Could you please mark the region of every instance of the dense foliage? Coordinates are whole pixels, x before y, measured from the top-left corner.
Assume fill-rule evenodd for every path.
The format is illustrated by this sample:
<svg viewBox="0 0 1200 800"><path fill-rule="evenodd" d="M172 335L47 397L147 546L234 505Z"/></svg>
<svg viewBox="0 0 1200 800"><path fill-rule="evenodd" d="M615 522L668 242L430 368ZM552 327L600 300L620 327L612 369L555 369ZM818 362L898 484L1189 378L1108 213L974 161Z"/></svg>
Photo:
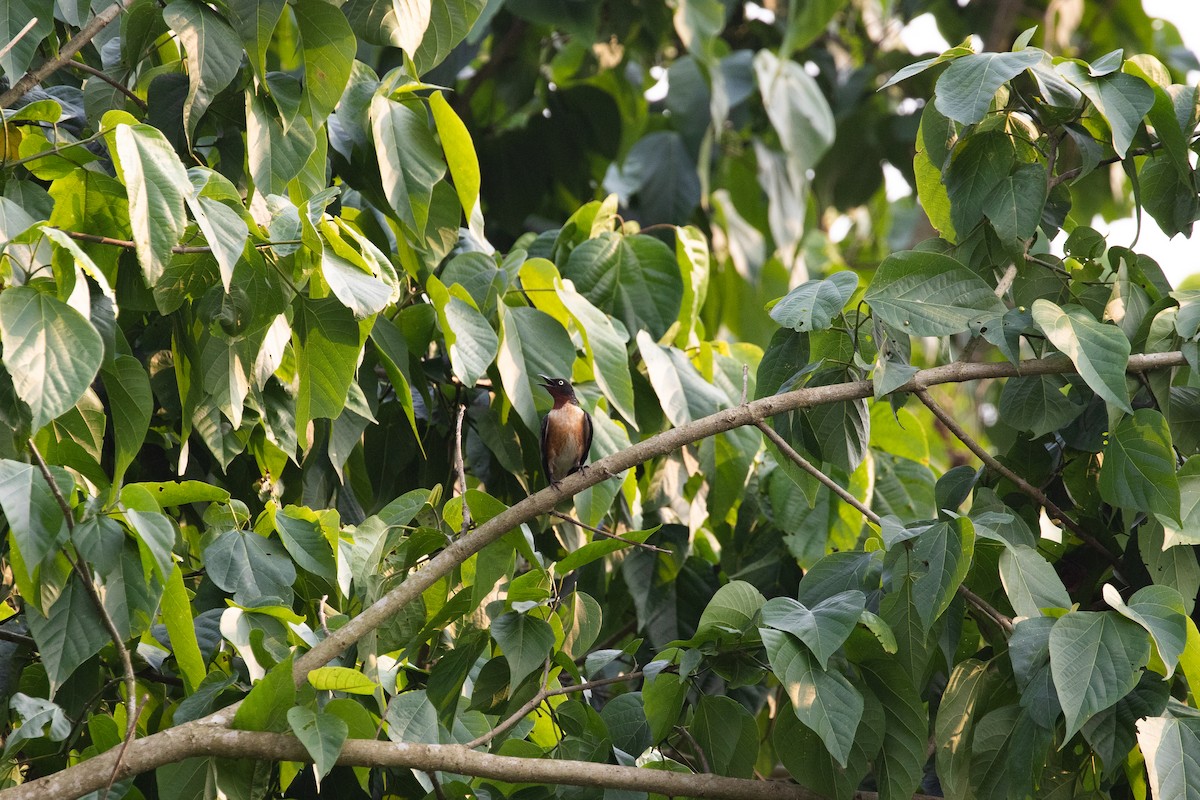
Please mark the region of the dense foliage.
<svg viewBox="0 0 1200 800"><path fill-rule="evenodd" d="M1087 226L1096 215L1145 214L1167 233L1189 233L1200 212L1194 171L1200 92L1182 79L1197 64L1171 26L1150 21L1135 0L1103 3L817 0L756 4L723 0L414 0L0 2L0 145L0 413L2 797L414 797L851 796L861 786L886 798L1195 797L1200 790L1200 635L1192 618L1200 582L1200 293L1174 289L1153 260ZM546 490L536 436L549 402L537 374L571 377L596 426L591 469ZM920 61L899 43L902 23L929 10L954 48ZM894 167L916 196L889 202L884 175Z"/></svg>

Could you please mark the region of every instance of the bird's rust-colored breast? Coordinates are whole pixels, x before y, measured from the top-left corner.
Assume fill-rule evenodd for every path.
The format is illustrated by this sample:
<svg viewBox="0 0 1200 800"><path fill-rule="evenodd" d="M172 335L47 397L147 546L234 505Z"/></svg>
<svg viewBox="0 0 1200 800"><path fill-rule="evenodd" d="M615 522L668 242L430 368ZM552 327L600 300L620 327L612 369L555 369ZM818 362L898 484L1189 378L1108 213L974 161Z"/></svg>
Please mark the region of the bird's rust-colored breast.
<svg viewBox="0 0 1200 800"><path fill-rule="evenodd" d="M582 455L585 413L577 404L565 404L548 412L549 419L547 443L547 459L551 470L556 480L568 474L573 467L577 466Z"/></svg>

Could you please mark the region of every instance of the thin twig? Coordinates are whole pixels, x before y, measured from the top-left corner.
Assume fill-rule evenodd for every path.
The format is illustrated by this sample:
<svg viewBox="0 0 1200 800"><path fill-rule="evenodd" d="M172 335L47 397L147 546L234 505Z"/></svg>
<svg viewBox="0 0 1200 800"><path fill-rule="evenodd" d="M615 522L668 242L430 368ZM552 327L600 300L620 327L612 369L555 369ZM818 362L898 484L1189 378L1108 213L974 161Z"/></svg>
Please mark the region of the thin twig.
<svg viewBox="0 0 1200 800"><path fill-rule="evenodd" d="M73 231L63 231L68 237L81 241L121 247L125 249L135 249L137 245L133 241ZM205 253L213 251L211 246L202 245L198 246L188 246L176 245L171 248L171 253L184 254ZM281 240L254 243L254 247L261 249L282 245L302 244L302 240ZM16 164L11 161L9 165Z"/></svg>
<svg viewBox="0 0 1200 800"><path fill-rule="evenodd" d="M113 87L130 99L144 112L148 110L148 106L146 102L128 87L102 71L82 62L71 60L65 65L97 78Z"/></svg>
<svg viewBox="0 0 1200 800"><path fill-rule="evenodd" d="M0 108L7 108L47 77L63 67L87 44L102 30L116 19L135 0L118 0L98 13L72 38L61 47L56 57L48 60L35 69L29 71L14 85L0 96Z"/></svg>
<svg viewBox="0 0 1200 800"><path fill-rule="evenodd" d="M550 510L549 514L562 520L573 524L602 536L651 551L658 553L670 554L670 550L630 539L625 538L617 534L587 524L562 512Z"/></svg>
<svg viewBox="0 0 1200 800"><path fill-rule="evenodd" d="M740 405L746 405L748 393L749 369L749 365L743 363L742 378L742 388Z"/></svg>
<svg viewBox="0 0 1200 800"><path fill-rule="evenodd" d="M708 759L702 748L685 726L679 726L675 729L684 736L690 743L700 763L700 772L708 774L712 772Z"/></svg>
<svg viewBox="0 0 1200 800"><path fill-rule="evenodd" d="M1118 557L1112 553L1097 539L1072 518L1040 489L1036 487L1000 462L985 449L941 406L931 397L927 389L922 388L913 392L942 423L957 438L989 468L1011 481L1023 492L1044 508L1048 515L1062 523L1070 532L1096 551L1118 569L1121 565Z"/></svg>
<svg viewBox="0 0 1200 800"><path fill-rule="evenodd" d="M462 520L460 535L466 535L472 526L471 513L465 495L467 486L463 456L463 450L462 429L466 408L465 404L460 404L458 411L456 423L455 448L455 466L456 478L455 482L462 500Z"/></svg>
<svg viewBox="0 0 1200 800"><path fill-rule="evenodd" d="M0 50L0 58L2 58L26 36L35 26L40 18L35 16L31 18L21 30L5 45Z"/></svg>
<svg viewBox="0 0 1200 800"><path fill-rule="evenodd" d="M958 591L968 603L995 622L1005 634L1011 634L1014 627L1012 619L999 612L984 600L965 586L960 584Z"/></svg>
<svg viewBox="0 0 1200 800"><path fill-rule="evenodd" d="M543 702L551 697L572 693L582 692L605 686L640 679L645 675L641 670L617 676L550 689L544 685L539 692L519 709L487 733L469 743L465 746L470 749L484 745L502 733L508 730L539 706Z"/></svg>
<svg viewBox="0 0 1200 800"><path fill-rule="evenodd" d="M1130 149L1124 157L1115 155L1098 161L1096 166L1108 165L1119 162L1131 157L1148 155L1160 149L1164 146L1161 140L1153 143L1149 147ZM1076 167L1065 171L1056 176L1051 175L1048 186L1052 189L1063 182L1071 180L1083 173L1083 167ZM1200 140L1200 135L1192 137L1188 147Z"/></svg>
<svg viewBox="0 0 1200 800"><path fill-rule="evenodd" d="M5 641L17 644L33 646L36 647L36 641L30 636L10 631L0 628L0 641Z"/></svg>
<svg viewBox="0 0 1200 800"><path fill-rule="evenodd" d="M114 765L105 794L111 786L121 765L121 757L130 740L135 737L138 713L138 701L135 675L130 654L114 622L96 588L90 571L85 563L63 551L81 581L83 587L114 644L123 668L127 694L126 702L127 716L126 732L120 755ZM73 512L58 483L32 438L27 442L31 454L63 513L69 533L73 535L75 527Z"/></svg>
<svg viewBox="0 0 1200 800"><path fill-rule="evenodd" d="M801 455L779 434L764 421L758 421L757 425L772 442L799 467L810 474L857 510L868 520L878 527L882 527L882 521L878 515ZM1012 632L1012 621L960 583L958 590L965 600L980 610L996 622L1006 632Z"/></svg>
<svg viewBox="0 0 1200 800"><path fill-rule="evenodd" d="M519 709L487 732L476 738L466 745L469 750L487 744L497 736L509 730L528 714L538 707L547 697L549 677L552 659L548 656L544 663L543 671L538 692Z"/></svg>
<svg viewBox="0 0 1200 800"><path fill-rule="evenodd" d="M1003 298L1011 286L1017 274L1017 267L1015 262L1009 265L998 281L994 294L999 298ZM975 335L970 338L964 347L957 360L961 362L969 362L982 341L982 336Z"/></svg>
<svg viewBox="0 0 1200 800"><path fill-rule="evenodd" d="M437 773L434 771L427 771L426 773L430 780L434 788L436 797L440 800L447 800L446 795L437 777Z"/></svg>
<svg viewBox="0 0 1200 800"><path fill-rule="evenodd" d="M857 510L869 521L878 527L882 524L878 515L822 471L806 459L798 452L776 431L765 420L759 420L754 423L779 450L798 466L836 494L840 498Z"/></svg>

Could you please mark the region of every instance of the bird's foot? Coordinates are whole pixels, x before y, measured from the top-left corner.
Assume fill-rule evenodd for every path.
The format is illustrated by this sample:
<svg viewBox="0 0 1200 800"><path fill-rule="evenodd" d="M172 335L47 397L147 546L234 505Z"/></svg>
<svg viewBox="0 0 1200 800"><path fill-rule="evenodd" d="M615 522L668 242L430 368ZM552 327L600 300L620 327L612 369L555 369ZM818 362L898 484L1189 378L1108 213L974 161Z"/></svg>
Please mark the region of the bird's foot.
<svg viewBox="0 0 1200 800"><path fill-rule="evenodd" d="M561 481L555 480L550 480L550 486L554 488L556 491L560 492L562 491L561 486Z"/></svg>

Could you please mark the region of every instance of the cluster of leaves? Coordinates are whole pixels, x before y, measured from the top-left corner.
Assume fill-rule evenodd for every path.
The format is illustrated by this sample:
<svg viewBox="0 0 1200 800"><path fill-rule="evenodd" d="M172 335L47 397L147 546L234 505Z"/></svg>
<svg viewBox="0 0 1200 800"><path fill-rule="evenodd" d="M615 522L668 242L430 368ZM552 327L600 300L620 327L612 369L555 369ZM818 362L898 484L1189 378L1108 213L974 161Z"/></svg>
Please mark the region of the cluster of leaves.
<svg viewBox="0 0 1200 800"><path fill-rule="evenodd" d="M751 18L742 3L379 2L132 2L86 49L82 85L65 69L4 108L0 206L0 506L3 516L4 779L10 787L120 748L127 730L148 737L237 703L233 729L293 732L315 766L194 757L116 782L109 796L256 797L318 785L345 796L601 794L460 775L333 765L347 739L470 745L498 754L751 778L781 768L805 788L847 798L867 779L888 799L939 789L954 797L1185 795L1198 792L1200 636L1191 617L1200 585L1199 294L1173 290L1153 260L1107 241L1083 222L1130 199L1096 200L1108 164L1125 169L1134 204L1168 232L1188 232L1199 215L1193 165L1200 93L1171 77L1190 65L1162 34L1163 58L1114 51L1090 64L1030 46L1032 30L1005 53L960 46L883 78L905 55L869 38L826 35L867 23L847 2L797 4L786 20ZM576 493L570 521L532 517L442 573L398 614L295 686L293 660L542 485L536 430L549 401L537 388L538 373L571 377L595 422L593 461L751 401L801 391L801 407L773 416L769 432L730 427ZM89 4L13 2L0 17L11 42L0 61L9 83L80 31ZM945 381L1011 376L942 400L999 459L981 470L962 465L963 444L921 378L938 366ZM937 237L916 244L916 209L886 203L881 159L908 173ZM820 230L826 210L871 209L841 247ZM665 101L646 100L653 67L664 70ZM946 3L935 9L946 28L972 23ZM126 676L110 627L133 654L136 675ZM1063 258L1047 245L1064 231Z"/></svg>

